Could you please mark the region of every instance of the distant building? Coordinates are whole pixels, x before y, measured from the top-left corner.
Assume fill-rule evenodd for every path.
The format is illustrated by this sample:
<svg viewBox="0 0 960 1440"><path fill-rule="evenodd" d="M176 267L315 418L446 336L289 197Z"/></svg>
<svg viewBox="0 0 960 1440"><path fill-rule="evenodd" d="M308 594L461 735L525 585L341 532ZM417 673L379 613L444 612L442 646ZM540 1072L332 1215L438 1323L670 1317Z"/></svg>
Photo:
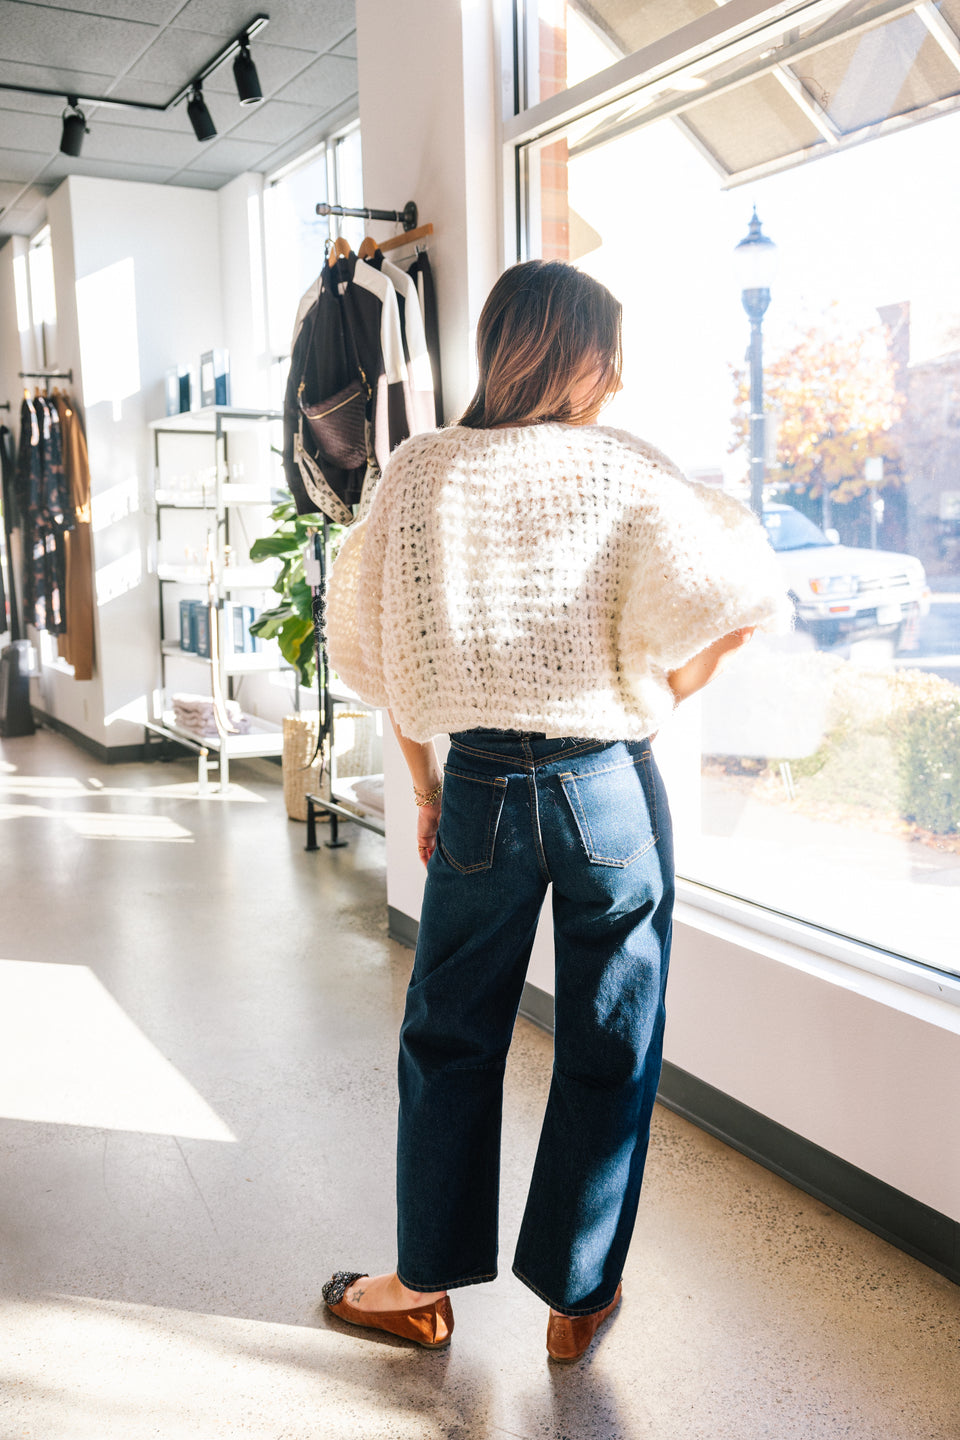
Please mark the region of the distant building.
<svg viewBox="0 0 960 1440"><path fill-rule="evenodd" d="M891 350L897 369L897 385L904 397L903 415L894 432L905 489L907 533L906 548L921 559L930 575L960 573L960 327L941 322L938 333L928 339L921 354L911 335L911 302L881 307L877 312L889 329ZM941 353L929 353L942 347Z"/></svg>

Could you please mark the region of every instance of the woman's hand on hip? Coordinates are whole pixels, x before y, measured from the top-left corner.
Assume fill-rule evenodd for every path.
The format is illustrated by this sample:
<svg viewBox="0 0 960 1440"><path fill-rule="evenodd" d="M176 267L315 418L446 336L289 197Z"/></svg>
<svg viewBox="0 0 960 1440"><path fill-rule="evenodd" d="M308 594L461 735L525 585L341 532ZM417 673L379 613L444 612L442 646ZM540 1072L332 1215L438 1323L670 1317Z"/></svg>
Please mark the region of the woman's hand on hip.
<svg viewBox="0 0 960 1440"><path fill-rule="evenodd" d="M418 806L417 825L417 836L418 852L421 860L426 868L435 848L441 810L441 802L437 800L435 804Z"/></svg>

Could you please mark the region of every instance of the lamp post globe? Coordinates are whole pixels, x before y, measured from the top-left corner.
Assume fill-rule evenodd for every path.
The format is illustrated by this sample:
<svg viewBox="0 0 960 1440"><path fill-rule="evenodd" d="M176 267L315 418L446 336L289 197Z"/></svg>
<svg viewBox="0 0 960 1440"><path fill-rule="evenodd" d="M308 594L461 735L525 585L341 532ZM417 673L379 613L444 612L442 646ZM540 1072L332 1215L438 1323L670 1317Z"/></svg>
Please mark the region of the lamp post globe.
<svg viewBox="0 0 960 1440"><path fill-rule="evenodd" d="M776 267L776 246L762 231L755 206L747 234L734 249L741 286L741 300L751 325L749 356L750 366L750 504L755 514L762 519L765 470L765 422L763 399L762 322L770 302L770 289Z"/></svg>

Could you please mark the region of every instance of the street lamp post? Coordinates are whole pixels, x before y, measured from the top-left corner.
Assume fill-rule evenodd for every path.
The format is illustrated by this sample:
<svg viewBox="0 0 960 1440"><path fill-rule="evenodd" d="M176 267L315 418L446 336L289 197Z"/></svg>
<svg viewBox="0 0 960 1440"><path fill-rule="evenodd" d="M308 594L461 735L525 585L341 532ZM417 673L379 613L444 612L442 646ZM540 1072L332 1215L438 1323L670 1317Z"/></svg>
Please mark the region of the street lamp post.
<svg viewBox="0 0 960 1440"><path fill-rule="evenodd" d="M770 301L770 283L773 277L776 249L774 243L762 233L761 225L755 207L747 235L734 249L740 271L742 304L751 322L750 358L750 504L755 514L762 518L765 469L765 422L763 398L762 322Z"/></svg>

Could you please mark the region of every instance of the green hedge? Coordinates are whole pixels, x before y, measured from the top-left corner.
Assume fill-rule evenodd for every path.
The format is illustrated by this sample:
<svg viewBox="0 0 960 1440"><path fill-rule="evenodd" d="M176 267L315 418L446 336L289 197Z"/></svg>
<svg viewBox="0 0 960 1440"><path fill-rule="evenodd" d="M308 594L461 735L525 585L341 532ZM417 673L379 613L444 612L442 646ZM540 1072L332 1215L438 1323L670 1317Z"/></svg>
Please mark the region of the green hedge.
<svg viewBox="0 0 960 1440"><path fill-rule="evenodd" d="M906 819L933 833L945 835L960 831L960 687L940 677L912 669L870 669L821 655L807 658L810 684L826 682L830 687L828 729L816 753L790 763L800 796L817 803L842 802ZM819 668L809 668L815 659Z"/></svg>
<svg viewBox="0 0 960 1440"><path fill-rule="evenodd" d="M937 676L915 671L898 671L891 677L894 704L891 727L898 761L901 811L904 817L935 833L942 834L960 830L960 688Z"/></svg>

